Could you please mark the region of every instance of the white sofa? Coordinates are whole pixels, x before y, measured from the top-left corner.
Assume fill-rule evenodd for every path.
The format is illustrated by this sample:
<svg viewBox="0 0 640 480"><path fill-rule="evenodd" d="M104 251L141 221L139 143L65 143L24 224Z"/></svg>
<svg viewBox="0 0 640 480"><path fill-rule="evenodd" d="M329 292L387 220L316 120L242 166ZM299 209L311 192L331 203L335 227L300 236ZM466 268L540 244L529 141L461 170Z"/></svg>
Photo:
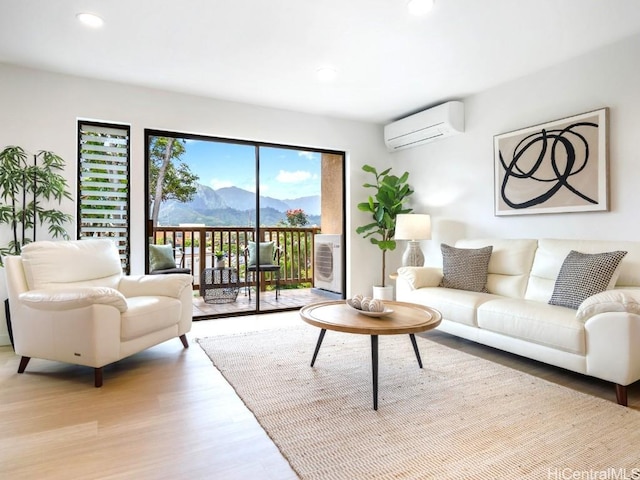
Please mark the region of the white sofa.
<svg viewBox="0 0 640 480"><path fill-rule="evenodd" d="M454 335L533 359L615 383L617 402L627 406L627 386L640 379L640 242L619 241L593 241L546 239L477 239L457 241L455 248L476 249L487 246L493 247L488 266L486 293L439 287L444 274L441 267L403 267L398 270L397 300L422 304L437 308L444 317L439 329ZM589 297L580 304L578 309L549 304L562 265L571 250L584 253L597 253L621 250L626 252L608 290Z"/></svg>
<svg viewBox="0 0 640 480"><path fill-rule="evenodd" d="M11 256L4 258L15 352L22 357L17 373L23 373L31 357L94 367L95 387L102 386L103 366L175 337L179 337L184 347L188 347L186 335L192 325L192 276L183 274L124 276L116 245L110 239L91 239L87 240L53 242L47 241L30 243L23 248L21 256Z"/></svg>

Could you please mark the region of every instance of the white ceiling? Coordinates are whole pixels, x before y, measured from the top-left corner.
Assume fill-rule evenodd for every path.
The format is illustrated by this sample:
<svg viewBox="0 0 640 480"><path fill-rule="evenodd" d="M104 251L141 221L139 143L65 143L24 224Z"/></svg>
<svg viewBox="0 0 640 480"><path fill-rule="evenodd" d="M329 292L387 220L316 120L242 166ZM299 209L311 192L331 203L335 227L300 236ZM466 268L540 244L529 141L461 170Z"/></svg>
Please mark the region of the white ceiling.
<svg viewBox="0 0 640 480"><path fill-rule="evenodd" d="M640 0L438 0L428 17L409 17L403 0L0 0L0 62L71 74L292 110L384 123L447 100L458 99L555 64L640 32ZM92 30L78 23L75 14L84 10L99 14L106 22L100 30ZM316 70L323 65L338 69L338 77L329 84L316 79Z"/></svg>

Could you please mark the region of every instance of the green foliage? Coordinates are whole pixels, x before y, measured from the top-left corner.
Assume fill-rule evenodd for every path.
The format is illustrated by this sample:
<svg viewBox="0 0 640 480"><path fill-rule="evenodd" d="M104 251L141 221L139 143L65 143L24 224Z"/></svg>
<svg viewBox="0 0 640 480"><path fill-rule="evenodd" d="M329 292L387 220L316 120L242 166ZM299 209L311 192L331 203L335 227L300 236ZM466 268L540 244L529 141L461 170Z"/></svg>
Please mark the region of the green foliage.
<svg viewBox="0 0 640 480"><path fill-rule="evenodd" d="M306 214L303 209L290 209L286 211L287 222L289 226L294 227L303 227L308 224L309 224L309 220Z"/></svg>
<svg viewBox="0 0 640 480"><path fill-rule="evenodd" d="M150 160L149 169L150 193L154 192L167 150L168 145L170 152L170 161L167 165L163 173L162 192L161 201L165 201L171 199L175 199L182 202L187 202L191 200L196 191L195 182L199 177L192 173L186 163L180 161L180 157L186 152L184 140L180 140L164 137L151 137L149 159Z"/></svg>
<svg viewBox="0 0 640 480"><path fill-rule="evenodd" d="M157 225L157 217L160 203L169 199L173 199L184 203L192 200L197 190L197 181L199 177L191 171L188 165L179 159L186 152L185 140L163 137L151 137L149 149L149 183L150 201L153 205L152 214L153 223Z"/></svg>
<svg viewBox="0 0 640 480"><path fill-rule="evenodd" d="M64 198L72 199L66 179L59 172L64 171L65 161L51 151L40 151L33 156L33 164L28 163L29 156L23 148L18 146L7 146L0 154L0 225L7 224L12 231L12 238L6 246L0 246L0 266L3 266L2 255L19 255L23 245L35 241L37 227L47 225L49 235L53 238L61 237L68 239L64 224L72 220L73 216L54 209L44 208L41 203L55 201L60 204Z"/></svg>
<svg viewBox="0 0 640 480"><path fill-rule="evenodd" d="M364 188L373 189L376 193L368 196L367 201L358 204L357 208L361 211L370 213L372 222L356 228L356 233L363 235L363 238L368 238L372 244L377 245L382 252L382 286L385 286L385 277L386 263L385 254L387 250L395 250L396 242L394 238L397 215L411 212L412 208L405 208L404 204L409 196L414 193L407 182L410 173L405 172L399 177L390 174L391 167L379 173L374 167L365 164L362 168L365 172L373 174L375 178L375 183L363 183Z"/></svg>

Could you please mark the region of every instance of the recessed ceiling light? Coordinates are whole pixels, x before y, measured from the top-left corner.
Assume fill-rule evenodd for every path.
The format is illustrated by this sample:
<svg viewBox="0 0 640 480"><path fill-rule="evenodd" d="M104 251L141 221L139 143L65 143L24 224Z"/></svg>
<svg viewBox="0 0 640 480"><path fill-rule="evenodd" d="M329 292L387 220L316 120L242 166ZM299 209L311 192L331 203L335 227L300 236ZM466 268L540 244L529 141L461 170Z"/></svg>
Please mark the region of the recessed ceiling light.
<svg viewBox="0 0 640 480"><path fill-rule="evenodd" d="M337 76L337 70L331 67L323 67L321 68L320 68L316 71L317 75L317 77L320 81L327 82L334 80Z"/></svg>
<svg viewBox="0 0 640 480"><path fill-rule="evenodd" d="M434 6L435 0L410 0L407 5L408 12L412 15L419 16L427 14Z"/></svg>
<svg viewBox="0 0 640 480"><path fill-rule="evenodd" d="M94 28L98 28L102 26L104 22L102 18L94 14L90 13L78 13L76 16L79 21L85 25Z"/></svg>

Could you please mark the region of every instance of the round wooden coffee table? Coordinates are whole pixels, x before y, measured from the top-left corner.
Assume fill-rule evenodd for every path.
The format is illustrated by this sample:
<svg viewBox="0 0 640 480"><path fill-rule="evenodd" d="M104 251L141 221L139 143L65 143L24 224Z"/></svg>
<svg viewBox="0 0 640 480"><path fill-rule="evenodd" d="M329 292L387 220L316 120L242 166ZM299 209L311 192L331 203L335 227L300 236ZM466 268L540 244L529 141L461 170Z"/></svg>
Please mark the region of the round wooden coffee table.
<svg viewBox="0 0 640 480"><path fill-rule="evenodd" d="M346 333L365 334L371 336L373 394L373 408L377 411L378 401L378 335L385 335L409 334L418 363L419 367L423 367L415 337L415 333L427 331L438 326L441 321L441 313L432 308L412 303L385 301L385 305L394 311L390 314L380 317L370 317L358 312L346 304L344 300L316 303L303 307L300 311L301 318L306 322L321 329L311 363L313 367L327 329Z"/></svg>

